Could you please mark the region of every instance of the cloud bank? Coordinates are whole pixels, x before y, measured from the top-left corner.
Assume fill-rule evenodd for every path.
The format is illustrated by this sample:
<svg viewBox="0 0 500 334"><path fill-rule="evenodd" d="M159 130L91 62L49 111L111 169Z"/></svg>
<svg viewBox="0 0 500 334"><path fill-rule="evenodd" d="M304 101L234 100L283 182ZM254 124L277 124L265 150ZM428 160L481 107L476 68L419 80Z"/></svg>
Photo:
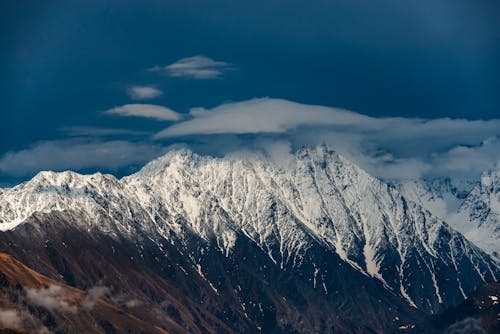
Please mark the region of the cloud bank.
<svg viewBox="0 0 500 334"><path fill-rule="evenodd" d="M487 169L493 168L500 158L500 119L484 120L474 120L443 118L439 119L427 119L392 117L376 118L349 111L327 107L301 104L279 99L264 98L225 104L212 109L196 108L191 110L190 118L171 126L156 134L155 139L184 137L186 139L203 136L212 142L214 137L249 135L253 138L266 138L270 141L283 140L290 142L292 148L304 145L328 144L376 176L389 179L447 176L466 178L474 178Z"/></svg>
<svg viewBox="0 0 500 334"><path fill-rule="evenodd" d="M148 71L164 73L171 77L178 77L196 79L214 79L220 77L231 68L231 64L223 61L217 61L202 55L199 55L191 57L183 58L167 66L155 66Z"/></svg>
<svg viewBox="0 0 500 334"><path fill-rule="evenodd" d="M130 116L153 117L164 120L178 121L156 134L153 142L147 134L125 129L117 129L74 127L66 129L67 139L39 142L23 150L7 153L0 158L0 174L18 177L31 175L41 170L101 170L121 172L131 171L167 151L171 144L186 144L199 153L221 155L244 149L256 149L265 151L276 160L285 160L289 153L300 147L327 144L375 176L388 180L393 180L449 176L463 179L476 180L482 172L499 166L500 154L500 119L480 120L454 119L450 118L428 119L393 117L372 117L345 110L328 107L302 104L280 99L262 98L224 104L212 109L194 108L183 119L179 114L166 112L160 106L148 105L128 105L112 109L106 113ZM115 140L115 136L123 136Z"/></svg>
<svg viewBox="0 0 500 334"><path fill-rule="evenodd" d="M160 90L156 88L148 86L134 86L127 89L127 93L129 97L135 100L141 100L152 99L157 97L163 94L164 93Z"/></svg>
<svg viewBox="0 0 500 334"><path fill-rule="evenodd" d="M182 115L168 108L162 106L149 104L127 104L122 106L112 108L105 111L104 110L104 114L112 115L127 116L141 117L154 119L162 121L176 121L181 119Z"/></svg>
<svg viewBox="0 0 500 334"><path fill-rule="evenodd" d="M53 171L92 169L114 171L135 165L141 165L151 160L164 152L164 148L159 145L142 142L134 142L122 140L111 140L107 141L95 140L90 140L78 138L65 140L47 141L37 143L31 147L17 152L9 152L0 158L0 175L2 173L16 177L31 175L41 170L55 170Z"/></svg>

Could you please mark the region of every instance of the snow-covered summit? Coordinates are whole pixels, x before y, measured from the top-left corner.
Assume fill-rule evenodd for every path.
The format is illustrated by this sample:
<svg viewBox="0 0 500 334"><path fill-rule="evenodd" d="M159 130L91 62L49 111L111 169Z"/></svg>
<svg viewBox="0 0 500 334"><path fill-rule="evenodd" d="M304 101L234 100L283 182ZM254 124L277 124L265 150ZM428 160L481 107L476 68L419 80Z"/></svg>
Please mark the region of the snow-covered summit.
<svg viewBox="0 0 500 334"><path fill-rule="evenodd" d="M165 154L149 162L135 174L138 175L153 175L165 172L171 164L179 163L183 161L189 161L193 163L203 158L192 151L186 148L181 148L169 151Z"/></svg>

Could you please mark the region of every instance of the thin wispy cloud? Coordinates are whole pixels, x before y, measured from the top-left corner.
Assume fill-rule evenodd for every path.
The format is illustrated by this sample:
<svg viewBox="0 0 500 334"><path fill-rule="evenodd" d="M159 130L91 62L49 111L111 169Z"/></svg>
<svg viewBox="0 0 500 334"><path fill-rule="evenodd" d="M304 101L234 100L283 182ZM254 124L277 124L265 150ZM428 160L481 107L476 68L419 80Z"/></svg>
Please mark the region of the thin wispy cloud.
<svg viewBox="0 0 500 334"><path fill-rule="evenodd" d="M162 95L163 93L162 91L154 87L148 86L134 86L127 89L127 95L134 100L143 100L152 99Z"/></svg>
<svg viewBox="0 0 500 334"><path fill-rule="evenodd" d="M245 134L247 139L237 146L250 146L248 135L258 138L289 141L293 147L326 143L358 164L374 175L388 179L442 176L453 176L467 178L475 178L483 171L494 167L498 161L498 153L500 149L500 119L484 120L474 120L443 118L439 119L427 119L392 117L375 118L349 111L322 106L306 105L278 99L265 98L225 104L212 109L196 108L190 112L190 118L171 126L156 134L155 139L182 137L196 138L196 142L202 142L206 136L205 149L212 143L218 142L215 138L219 137L232 138L224 141L238 143L234 138ZM225 149L230 149L226 143Z"/></svg>
<svg viewBox="0 0 500 334"><path fill-rule="evenodd" d="M202 55L199 55L191 57L183 58L167 66L155 66L148 71L164 73L171 77L178 77L196 79L213 79L222 77L223 74L232 68L231 64L223 61L218 61Z"/></svg>
<svg viewBox="0 0 500 334"><path fill-rule="evenodd" d="M59 130L66 135L70 137L102 137L125 136L143 136L148 134L148 132L132 130L131 129L111 128L92 127L80 126L66 126L68 127L63 127Z"/></svg>
<svg viewBox="0 0 500 334"><path fill-rule="evenodd" d="M104 114L113 115L126 116L141 117L154 119L164 121L176 121L181 119L182 115L166 107L158 105L148 104L127 104L122 106L112 108L105 111Z"/></svg>

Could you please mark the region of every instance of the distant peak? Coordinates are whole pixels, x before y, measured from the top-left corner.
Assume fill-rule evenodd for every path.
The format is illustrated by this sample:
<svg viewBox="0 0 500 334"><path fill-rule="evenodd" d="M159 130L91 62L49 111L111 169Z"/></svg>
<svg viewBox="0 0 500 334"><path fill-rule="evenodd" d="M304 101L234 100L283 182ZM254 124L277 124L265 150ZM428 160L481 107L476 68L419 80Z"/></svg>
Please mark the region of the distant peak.
<svg viewBox="0 0 500 334"><path fill-rule="evenodd" d="M81 175L75 172L71 171L53 172L55 171L41 171L34 176L36 177L33 177L32 181L60 181L58 182L64 181L68 181L81 176Z"/></svg>
<svg viewBox="0 0 500 334"><path fill-rule="evenodd" d="M69 170L67 171L58 172L48 171L42 171L37 174L30 180L21 185L41 185L45 184L54 185L63 185L72 186L90 182L100 183L103 182L109 183L110 182L119 182L113 175L109 174L103 174L99 172L92 174L80 174Z"/></svg>
<svg viewBox="0 0 500 334"><path fill-rule="evenodd" d="M497 169L486 172L482 174L481 179L481 186L486 187L497 184L500 184L500 168L497 168Z"/></svg>

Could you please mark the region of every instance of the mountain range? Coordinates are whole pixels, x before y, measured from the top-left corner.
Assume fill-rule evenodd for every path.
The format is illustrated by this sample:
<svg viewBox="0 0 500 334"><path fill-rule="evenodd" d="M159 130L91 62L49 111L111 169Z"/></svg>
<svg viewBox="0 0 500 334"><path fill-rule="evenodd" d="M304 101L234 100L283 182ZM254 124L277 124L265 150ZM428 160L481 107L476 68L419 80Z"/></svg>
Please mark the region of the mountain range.
<svg viewBox="0 0 500 334"><path fill-rule="evenodd" d="M38 284L26 284L24 269L5 276L0 307L0 324L5 312L15 312L19 318L14 329L22 332L36 325L49 332L69 333L83 330L82 324L93 324L87 331L94 333L122 333L127 326L133 333L143 322L150 326L142 332L204 333L394 333L413 329L430 316L456 307L481 286L497 281L500 276L500 265L497 257L500 177L498 173L485 173L479 183L454 185L450 180L419 181L391 184L375 178L327 146L318 146L277 158L267 153L239 152L220 158L198 155L187 149L174 150L148 164L136 173L121 179L100 173L83 175L72 172L41 172L28 181L11 188L0 189L0 251L6 253L6 259L42 278ZM50 297L48 304L29 297L30 293ZM86 300L97 292L91 308L85 308ZM466 219L450 219L449 212L455 212ZM78 296L67 302L69 291ZM94 306L108 311L95 312Z"/></svg>

